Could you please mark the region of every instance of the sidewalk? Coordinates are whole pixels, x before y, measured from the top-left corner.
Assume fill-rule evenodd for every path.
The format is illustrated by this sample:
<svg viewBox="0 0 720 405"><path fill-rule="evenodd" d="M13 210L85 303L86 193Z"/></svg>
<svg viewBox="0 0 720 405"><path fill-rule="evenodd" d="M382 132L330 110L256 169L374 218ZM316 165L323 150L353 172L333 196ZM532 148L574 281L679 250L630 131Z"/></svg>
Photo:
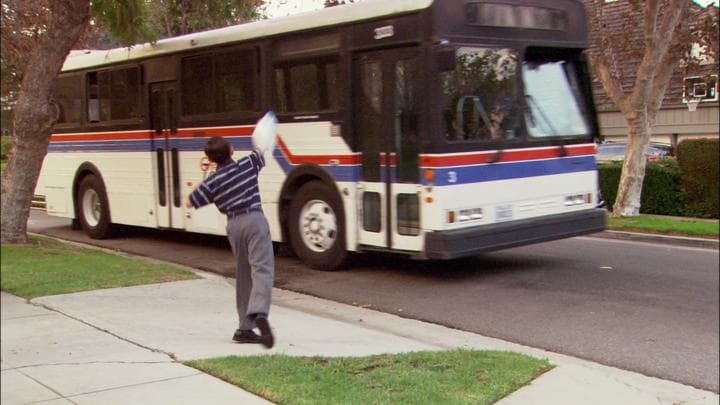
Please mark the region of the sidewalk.
<svg viewBox="0 0 720 405"><path fill-rule="evenodd" d="M230 339L235 325L233 280L207 273L199 273L203 279L37 298L29 302L2 292L2 358L1 401L3 405L36 403L51 404L261 404L267 402L234 386L180 364L186 360L231 355L271 354L339 356L361 356L381 353L464 348L514 351L549 360L558 367L501 401L501 405L542 404L719 404L719 395L680 384L457 330L277 289L270 317L276 336L276 347L268 351L259 346L233 344Z"/></svg>
<svg viewBox="0 0 720 405"><path fill-rule="evenodd" d="M680 246L696 248L711 249L720 249L720 240L716 238L711 238L689 237L674 235L655 234L644 232L636 232L612 230L607 230L587 236L608 239L613 239L660 244L665 244L675 246Z"/></svg>

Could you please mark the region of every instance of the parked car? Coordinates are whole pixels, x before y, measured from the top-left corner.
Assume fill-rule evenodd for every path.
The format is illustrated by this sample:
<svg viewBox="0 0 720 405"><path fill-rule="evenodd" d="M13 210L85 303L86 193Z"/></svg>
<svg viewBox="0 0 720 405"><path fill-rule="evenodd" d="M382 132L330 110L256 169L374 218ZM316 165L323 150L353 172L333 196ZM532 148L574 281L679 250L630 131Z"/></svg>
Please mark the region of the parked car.
<svg viewBox="0 0 720 405"><path fill-rule="evenodd" d="M619 161L623 161L625 157L627 146L627 142L606 142L598 145L598 150L596 158L598 162ZM669 156L673 156L673 150L672 146L668 144L652 142L648 147L647 154L648 161L657 161Z"/></svg>

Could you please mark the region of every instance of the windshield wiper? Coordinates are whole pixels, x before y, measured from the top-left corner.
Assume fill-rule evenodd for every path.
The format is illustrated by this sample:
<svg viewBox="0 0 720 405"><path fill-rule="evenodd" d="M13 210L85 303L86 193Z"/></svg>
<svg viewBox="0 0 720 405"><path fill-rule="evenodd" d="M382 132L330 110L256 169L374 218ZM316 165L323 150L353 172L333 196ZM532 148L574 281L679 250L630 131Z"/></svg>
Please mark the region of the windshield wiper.
<svg viewBox="0 0 720 405"><path fill-rule="evenodd" d="M534 119L533 111L530 107L531 103L544 121L550 131L552 136L558 136L558 133L552 125L550 120L544 112L544 111L531 94L526 94L525 97L528 102L526 104L526 110L529 115L528 117L530 121L533 126L537 126ZM561 139L559 147L560 149L560 157L564 157L568 155L568 152L563 139Z"/></svg>

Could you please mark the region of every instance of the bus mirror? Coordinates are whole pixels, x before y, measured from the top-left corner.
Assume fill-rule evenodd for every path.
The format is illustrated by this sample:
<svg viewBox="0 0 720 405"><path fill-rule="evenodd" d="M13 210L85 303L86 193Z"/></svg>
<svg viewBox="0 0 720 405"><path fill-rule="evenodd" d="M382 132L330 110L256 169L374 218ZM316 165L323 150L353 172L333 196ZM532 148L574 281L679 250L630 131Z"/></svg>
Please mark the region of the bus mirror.
<svg viewBox="0 0 720 405"><path fill-rule="evenodd" d="M435 60L438 70L442 72L447 71L451 71L455 70L456 66L456 60L455 49L451 47L443 47L437 48L434 52Z"/></svg>

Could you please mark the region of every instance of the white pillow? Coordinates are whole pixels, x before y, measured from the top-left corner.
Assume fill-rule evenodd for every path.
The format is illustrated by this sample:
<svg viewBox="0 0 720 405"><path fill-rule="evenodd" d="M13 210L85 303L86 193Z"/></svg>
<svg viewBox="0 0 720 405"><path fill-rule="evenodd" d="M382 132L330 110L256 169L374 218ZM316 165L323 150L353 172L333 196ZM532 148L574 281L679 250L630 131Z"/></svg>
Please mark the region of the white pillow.
<svg viewBox="0 0 720 405"><path fill-rule="evenodd" d="M275 115L272 111L269 111L258 121L252 135L252 140L254 148L257 150L267 158L271 154L274 149L276 142L278 121Z"/></svg>

